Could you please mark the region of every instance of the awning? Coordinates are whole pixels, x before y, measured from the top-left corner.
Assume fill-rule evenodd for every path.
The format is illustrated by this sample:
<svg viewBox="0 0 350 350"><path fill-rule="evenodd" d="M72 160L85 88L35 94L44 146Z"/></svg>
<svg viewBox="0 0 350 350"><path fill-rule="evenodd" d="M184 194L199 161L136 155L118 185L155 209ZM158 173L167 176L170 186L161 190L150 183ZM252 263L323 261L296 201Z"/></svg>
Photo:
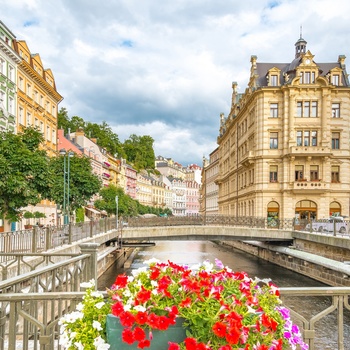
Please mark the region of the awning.
<svg viewBox="0 0 350 350"><path fill-rule="evenodd" d="M94 209L89 207L86 207L84 208L92 212L93 213L97 214L101 214L100 211Z"/></svg>

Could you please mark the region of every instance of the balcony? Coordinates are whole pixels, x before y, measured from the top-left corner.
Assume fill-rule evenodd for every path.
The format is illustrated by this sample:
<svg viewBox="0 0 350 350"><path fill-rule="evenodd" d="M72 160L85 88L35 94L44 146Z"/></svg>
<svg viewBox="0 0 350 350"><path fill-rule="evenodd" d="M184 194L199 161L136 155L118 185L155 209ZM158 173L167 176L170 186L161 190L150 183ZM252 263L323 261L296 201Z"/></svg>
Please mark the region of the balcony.
<svg viewBox="0 0 350 350"><path fill-rule="evenodd" d="M304 191L306 190L314 192L322 192L330 189L330 184L326 182L321 179L308 181L307 179L301 179L290 183L290 185L294 191Z"/></svg>
<svg viewBox="0 0 350 350"><path fill-rule="evenodd" d="M245 153L241 159L241 163L245 166L248 166L254 163L254 159L255 155L254 151L249 151Z"/></svg>
<svg viewBox="0 0 350 350"><path fill-rule="evenodd" d="M308 157L313 156L318 156L327 157L332 155L331 149L329 147L313 146L291 146L290 149L290 156L304 156Z"/></svg>

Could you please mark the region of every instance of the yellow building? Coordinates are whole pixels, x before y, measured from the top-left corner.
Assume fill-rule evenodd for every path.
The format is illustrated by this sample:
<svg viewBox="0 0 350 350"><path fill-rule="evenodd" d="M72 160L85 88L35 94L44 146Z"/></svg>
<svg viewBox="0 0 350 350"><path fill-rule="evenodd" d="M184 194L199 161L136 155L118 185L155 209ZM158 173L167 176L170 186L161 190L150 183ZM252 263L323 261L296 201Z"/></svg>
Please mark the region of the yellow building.
<svg viewBox="0 0 350 350"><path fill-rule="evenodd" d="M233 83L232 105L228 117L221 116L220 133L218 137L219 151L219 172L217 182L219 186L219 213L228 215L288 218L326 218L333 214L349 215L350 165L349 129L350 125L350 89L345 64L345 56L339 55L337 62L319 63L311 52L306 49L306 42L301 36L295 45L295 58L289 63L259 63L256 56L251 56L251 67L248 87L242 95L237 92L237 84Z"/></svg>
<svg viewBox="0 0 350 350"><path fill-rule="evenodd" d="M49 156L56 156L57 148L57 122L58 104L62 101L62 97L57 91L54 78L51 69L44 68L39 54L32 54L29 49L25 41L18 41L14 40L14 47L15 50L21 58L21 62L18 64L17 79L17 130L21 131L24 127L33 126L38 128L44 136L45 140L44 146Z"/></svg>

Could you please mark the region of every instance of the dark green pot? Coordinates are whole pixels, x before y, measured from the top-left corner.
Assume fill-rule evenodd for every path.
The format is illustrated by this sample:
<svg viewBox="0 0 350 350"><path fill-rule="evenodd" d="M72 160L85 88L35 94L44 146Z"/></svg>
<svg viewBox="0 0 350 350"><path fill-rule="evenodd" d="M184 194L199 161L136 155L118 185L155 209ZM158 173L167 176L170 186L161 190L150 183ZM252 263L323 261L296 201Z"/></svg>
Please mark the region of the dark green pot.
<svg viewBox="0 0 350 350"><path fill-rule="evenodd" d="M186 337L186 332L182 325L183 323L183 319L176 318L176 325L170 326L166 331L152 330L153 338L151 341L151 346L145 349L150 350L167 350L169 345L168 344L169 341L179 343L183 341ZM106 327L107 337L107 341L110 346L109 350L139 350L137 347L138 342L134 342L134 343L130 345L122 341L122 334L123 328L120 323L119 318L111 314L107 316ZM146 331L146 336L149 340L148 331Z"/></svg>

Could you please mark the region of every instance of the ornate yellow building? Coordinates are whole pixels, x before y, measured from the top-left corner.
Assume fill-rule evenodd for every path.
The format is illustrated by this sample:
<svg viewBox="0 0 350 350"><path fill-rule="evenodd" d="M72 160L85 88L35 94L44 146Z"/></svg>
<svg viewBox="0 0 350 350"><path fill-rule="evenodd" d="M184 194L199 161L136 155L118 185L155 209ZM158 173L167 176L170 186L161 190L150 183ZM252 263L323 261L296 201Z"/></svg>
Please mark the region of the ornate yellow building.
<svg viewBox="0 0 350 350"><path fill-rule="evenodd" d="M219 187L219 213L237 216L248 216L290 218L326 218L333 214L349 215L350 171L350 146L349 141L350 119L350 89L345 64L345 56L340 55L336 62L318 63L311 52L306 49L306 42L301 36L295 45L295 59L290 63L259 63L256 56L251 56L251 67L248 87L242 95L237 92L237 83L232 83L233 90L231 110L227 118L221 116L220 133L218 137L219 151L219 172L217 180Z"/></svg>
<svg viewBox="0 0 350 350"><path fill-rule="evenodd" d="M58 105L63 99L61 95L57 92L54 78L51 69L44 69L41 59L39 54L32 54L29 49L25 41L15 41L13 42L15 50L21 58L21 62L18 64L17 79L17 130L20 131L24 127L33 126L38 128L42 133L45 139L45 148L49 156L56 156L57 148L57 121Z"/></svg>

